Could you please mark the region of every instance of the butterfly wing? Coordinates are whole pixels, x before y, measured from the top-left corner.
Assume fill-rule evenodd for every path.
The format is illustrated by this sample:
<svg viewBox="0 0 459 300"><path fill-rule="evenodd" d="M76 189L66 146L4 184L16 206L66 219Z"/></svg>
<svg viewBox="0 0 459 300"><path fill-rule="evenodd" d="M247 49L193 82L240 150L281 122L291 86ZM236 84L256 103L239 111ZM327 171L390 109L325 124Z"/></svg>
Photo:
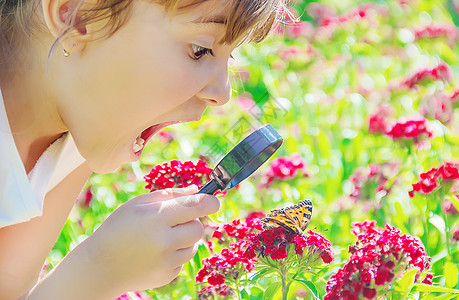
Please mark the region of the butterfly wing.
<svg viewBox="0 0 459 300"><path fill-rule="evenodd" d="M263 225L263 228L268 229L273 229L273 228L281 226L282 227L288 231L293 232L291 231L296 232L295 225L295 224L285 213L284 209L277 209L273 210L264 218L261 221Z"/></svg>
<svg viewBox="0 0 459 300"><path fill-rule="evenodd" d="M313 206L311 200L302 200L298 204L285 208L285 213L292 221L295 225L300 231L297 233L302 233L308 226L310 222L312 214L312 210Z"/></svg>
<svg viewBox="0 0 459 300"><path fill-rule="evenodd" d="M312 202L309 200L302 200L298 204L285 208L272 210L266 217L261 220L265 229L271 229L275 227L281 226L291 232L294 232L302 236L304 230L308 227L312 214Z"/></svg>

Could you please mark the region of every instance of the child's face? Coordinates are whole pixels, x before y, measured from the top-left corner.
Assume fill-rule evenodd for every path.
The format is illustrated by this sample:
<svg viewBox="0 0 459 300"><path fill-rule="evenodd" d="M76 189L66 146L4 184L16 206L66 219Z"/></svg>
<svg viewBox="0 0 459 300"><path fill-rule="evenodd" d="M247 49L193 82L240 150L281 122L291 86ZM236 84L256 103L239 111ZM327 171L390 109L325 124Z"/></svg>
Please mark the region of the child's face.
<svg viewBox="0 0 459 300"><path fill-rule="evenodd" d="M182 121L199 120L208 105L217 106L227 102L231 94L227 65L230 54L236 45L222 45L217 43L223 35L225 28L223 24L213 23L198 23L201 16L207 16L213 7L223 7L226 0L211 0L195 9L173 17L165 14L162 7L147 1L133 1L132 15L127 23L111 37L90 42L83 51L72 57L65 58L72 67L64 71L66 83L59 92L64 100L59 105L62 118L72 134L81 153L87 160L92 170L98 172L110 172L123 163L135 161L139 158L142 144L138 137L147 139L165 126ZM218 20L222 12L216 11L214 20ZM206 53L205 48L212 49L213 55ZM137 139L139 146L133 146Z"/></svg>

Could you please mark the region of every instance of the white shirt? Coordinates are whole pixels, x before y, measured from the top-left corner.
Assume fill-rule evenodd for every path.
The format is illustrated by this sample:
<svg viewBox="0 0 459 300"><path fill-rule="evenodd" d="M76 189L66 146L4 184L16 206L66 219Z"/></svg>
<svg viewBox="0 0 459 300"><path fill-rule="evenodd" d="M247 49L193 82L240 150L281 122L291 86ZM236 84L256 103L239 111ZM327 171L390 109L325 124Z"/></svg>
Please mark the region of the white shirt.
<svg viewBox="0 0 459 300"><path fill-rule="evenodd" d="M34 217L41 216L43 212L43 204L46 193L52 189L69 174L85 161L79 153L70 134L66 133L49 146L40 157L31 171L27 174L16 147L8 121L2 96L0 90L0 227L6 226L27 221Z"/></svg>

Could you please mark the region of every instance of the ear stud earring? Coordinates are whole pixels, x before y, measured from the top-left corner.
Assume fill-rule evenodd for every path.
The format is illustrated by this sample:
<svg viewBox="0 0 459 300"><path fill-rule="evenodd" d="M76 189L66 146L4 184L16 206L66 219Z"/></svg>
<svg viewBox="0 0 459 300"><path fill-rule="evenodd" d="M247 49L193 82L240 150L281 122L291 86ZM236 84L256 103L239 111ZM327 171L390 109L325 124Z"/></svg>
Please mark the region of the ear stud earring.
<svg viewBox="0 0 459 300"><path fill-rule="evenodd" d="M71 54L65 49L63 49L63 53L64 57L67 57Z"/></svg>

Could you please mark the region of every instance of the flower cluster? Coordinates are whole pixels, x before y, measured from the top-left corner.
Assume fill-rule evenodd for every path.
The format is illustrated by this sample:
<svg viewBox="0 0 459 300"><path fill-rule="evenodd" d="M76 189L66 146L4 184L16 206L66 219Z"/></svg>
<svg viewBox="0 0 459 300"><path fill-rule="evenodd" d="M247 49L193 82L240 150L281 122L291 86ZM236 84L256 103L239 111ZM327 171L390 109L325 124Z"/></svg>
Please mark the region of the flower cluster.
<svg viewBox="0 0 459 300"><path fill-rule="evenodd" d="M422 101L420 105L419 112L425 117L438 120L439 121L446 125L452 123L453 119L453 103L448 95L443 92L439 91L432 95L425 97Z"/></svg>
<svg viewBox="0 0 459 300"><path fill-rule="evenodd" d="M439 80L449 82L452 80L452 73L450 67L445 63L443 62L433 68L429 68L423 69L417 72L402 82L401 85L402 87L413 88L415 87L423 81L428 79L433 80Z"/></svg>
<svg viewBox="0 0 459 300"><path fill-rule="evenodd" d="M222 296L226 296L232 292L231 288L224 283L228 281L235 282L241 274L241 272L251 272L254 268L254 261L248 258L244 255L245 251L244 250L247 241L241 240L235 243L230 243L229 248L224 248L221 252L203 260L203 267L196 276L196 282L203 282L205 281L214 288L203 288L199 293L199 299L203 299L212 298L213 292L214 292Z"/></svg>
<svg viewBox="0 0 459 300"><path fill-rule="evenodd" d="M370 133L375 134L382 134L390 137L394 140L402 140L413 139L415 144L424 138L429 138L433 136L433 133L429 130L428 125L428 121L425 119L415 120L401 121L397 121L393 126L389 125L387 121L384 117L378 114L373 114L375 115L370 115L368 123L368 129Z"/></svg>
<svg viewBox="0 0 459 300"><path fill-rule="evenodd" d="M354 174L349 178L350 182L354 184L354 188L350 196L354 199L361 199L366 200L375 198L375 195L382 192L384 193L384 195L389 193L389 189L386 189L385 186L387 179L383 171L383 166L376 164L372 164L367 168L358 168Z"/></svg>
<svg viewBox="0 0 459 300"><path fill-rule="evenodd" d="M334 259L331 248L331 243L321 235L310 230L307 231L307 235L301 235L293 234L282 227L276 227L263 230L258 234L250 237L245 254L246 258L253 259L257 258L262 259L269 258L273 260L280 260L288 257L289 255L290 249L294 249L294 253L307 259L303 260L310 266L314 266L322 263L329 263Z"/></svg>
<svg viewBox="0 0 459 300"><path fill-rule="evenodd" d="M378 114L373 114L375 115L370 115L368 123L369 127L369 129L368 127L369 133L376 134L385 134L388 130L389 128L387 123L386 118Z"/></svg>
<svg viewBox="0 0 459 300"><path fill-rule="evenodd" d="M264 218L265 214L261 212L251 212L243 223L239 218L234 220L229 223L216 227L211 237L218 239L218 243L228 245L228 248L223 248L219 254L215 254L211 257L203 260L203 267L198 273L196 277L196 282L202 282L206 281L211 286L205 287L198 292L198 299L213 299L214 295L225 296L231 295L234 291L224 283L228 281L235 282L242 272L250 272L254 267L255 260L248 258L245 254L245 249L247 246L247 239L255 235L254 231L261 230L260 218ZM208 244L213 252L211 241L209 240Z"/></svg>
<svg viewBox="0 0 459 300"><path fill-rule="evenodd" d="M454 181L459 179L459 163L447 162L437 168L433 168L426 172L419 175L421 180L413 184L412 185L413 190L409 192L410 197L414 197L416 191L417 192L428 194L433 192L436 188L440 186L439 181L449 181L448 191L454 183Z"/></svg>
<svg viewBox="0 0 459 300"><path fill-rule="evenodd" d="M228 239L227 237L239 239L244 239L252 235L255 230L261 230L263 225L259 222L260 218L264 217L264 213L253 213L247 217L245 222L241 222L241 219L236 219L230 222L217 227L213 233L212 237L218 239L219 243L223 243Z"/></svg>
<svg viewBox="0 0 459 300"><path fill-rule="evenodd" d="M387 9L384 5L380 5L372 3L361 4L359 7L350 10L339 16L326 16L320 19L319 26L323 27L334 26L340 26L345 24L349 22L358 22L364 19L374 23L375 15L383 15L387 14Z"/></svg>
<svg viewBox="0 0 459 300"><path fill-rule="evenodd" d="M293 178L300 172L306 177L310 177L306 169L306 163L304 159L297 154L293 154L295 155L289 156L279 157L273 160L270 165L268 170L265 175L265 179L263 183L262 182L262 187L269 187L277 179L281 180L285 180Z"/></svg>
<svg viewBox="0 0 459 300"><path fill-rule="evenodd" d="M368 299L376 299L378 294L376 286L386 286L388 291L392 283L400 277L407 269L416 268L422 272L430 267L430 259L427 255L421 243L415 238L409 235L400 235L400 230L387 224L384 229L375 227L376 221L367 221L359 223L352 224L356 228L351 231L357 236L357 243L349 247L349 251L351 255L349 261L335 274L330 277L327 283L327 293L323 300L346 299L359 299L359 296ZM415 278L419 280L419 273Z"/></svg>
<svg viewBox="0 0 459 300"><path fill-rule="evenodd" d="M231 243L229 248L224 248L221 252L203 260L203 268L198 273L196 277L196 282L202 282L206 280L211 285L219 285L225 283L225 278L235 280L238 278L240 270L235 265L243 266L246 271L250 272L254 267L253 262L244 255L244 248L247 241L241 240L235 243Z"/></svg>
<svg viewBox="0 0 459 300"><path fill-rule="evenodd" d="M390 137L394 140L405 139L413 139L417 142L423 137L427 137L429 138L433 136L433 133L428 129L427 124L427 119L422 119L420 120L410 120L403 122L398 122L389 130L385 134Z"/></svg>
<svg viewBox="0 0 459 300"><path fill-rule="evenodd" d="M198 298L199 300L210 299L215 299L215 295L222 296L220 297L225 297L233 295L233 291L228 285L224 284L219 284L217 285L213 285L205 287L199 291L198 292Z"/></svg>
<svg viewBox="0 0 459 300"><path fill-rule="evenodd" d="M417 28L413 30L413 34L414 34L416 40L424 38L431 38L442 37L444 36L453 40L456 38L456 28L452 26L446 25L441 25L438 24L434 25L429 25L421 28Z"/></svg>
<svg viewBox="0 0 459 300"><path fill-rule="evenodd" d="M196 164L191 161L182 162L178 160L172 160L163 164L154 166L149 174L143 177L147 184L145 188L154 191L162 189L175 187L180 188L186 187L192 185L197 185L199 189L208 181L210 180L209 176L212 171L207 165L206 161L199 160Z"/></svg>

